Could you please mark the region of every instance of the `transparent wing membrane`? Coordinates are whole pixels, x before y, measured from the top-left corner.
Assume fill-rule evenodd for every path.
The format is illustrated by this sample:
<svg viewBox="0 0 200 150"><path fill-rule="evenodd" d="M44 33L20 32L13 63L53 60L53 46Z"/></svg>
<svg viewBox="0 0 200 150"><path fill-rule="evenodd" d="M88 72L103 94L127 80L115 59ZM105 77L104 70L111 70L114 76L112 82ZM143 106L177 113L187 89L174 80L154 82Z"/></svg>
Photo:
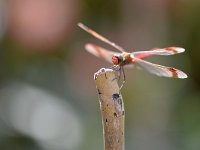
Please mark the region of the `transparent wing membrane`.
<svg viewBox="0 0 200 150"><path fill-rule="evenodd" d="M187 75L183 72L182 71L172 67L163 66L161 65L151 63L137 58L135 58L135 62L140 66L149 72L158 76L169 77L179 78L182 79L187 78Z"/></svg>
<svg viewBox="0 0 200 150"><path fill-rule="evenodd" d="M96 56L97 57L103 58L105 60L111 63L112 63L112 56L115 54L119 54L121 53L116 53L116 52L105 49L101 47L97 46L93 44L89 44L89 43L85 45L85 49L90 53Z"/></svg>
<svg viewBox="0 0 200 150"><path fill-rule="evenodd" d="M147 56L154 55L167 55L165 56L170 55L172 55L181 53L185 51L185 50L184 48L176 47L168 47L166 48L157 48L152 50L146 51L137 51L132 53L133 55L137 57L138 55L142 56L140 55L149 55Z"/></svg>
<svg viewBox="0 0 200 150"><path fill-rule="evenodd" d="M94 31L88 27L81 23L78 23L78 26L84 30L98 39L108 44L113 47L122 52L124 52L124 49L120 46L112 42L106 38Z"/></svg>

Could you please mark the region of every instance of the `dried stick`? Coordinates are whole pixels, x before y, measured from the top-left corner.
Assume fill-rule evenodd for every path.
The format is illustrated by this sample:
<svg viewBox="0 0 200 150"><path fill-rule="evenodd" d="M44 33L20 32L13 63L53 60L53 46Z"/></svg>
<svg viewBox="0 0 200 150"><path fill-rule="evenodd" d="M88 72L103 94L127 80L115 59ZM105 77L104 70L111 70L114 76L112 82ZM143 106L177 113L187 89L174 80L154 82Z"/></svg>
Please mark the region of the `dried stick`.
<svg viewBox="0 0 200 150"><path fill-rule="evenodd" d="M125 114L124 109L124 105L122 97L120 93L118 84L115 72L111 69L107 69L103 68L96 73L95 73L94 77L99 98L101 114L102 116L103 131L104 139L104 149L107 150L124 150L124 120Z"/></svg>

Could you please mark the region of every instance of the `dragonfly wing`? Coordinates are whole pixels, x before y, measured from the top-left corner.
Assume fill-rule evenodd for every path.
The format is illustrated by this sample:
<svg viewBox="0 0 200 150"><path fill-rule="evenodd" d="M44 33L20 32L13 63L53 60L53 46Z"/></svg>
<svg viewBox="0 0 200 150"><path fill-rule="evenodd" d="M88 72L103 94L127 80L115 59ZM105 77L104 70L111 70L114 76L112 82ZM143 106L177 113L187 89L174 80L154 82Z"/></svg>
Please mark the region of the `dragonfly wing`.
<svg viewBox="0 0 200 150"><path fill-rule="evenodd" d="M98 33L88 27L81 23L78 23L78 26L84 30L98 39L108 44L113 47L122 52L124 52L124 49L120 46L116 44L113 42L112 42Z"/></svg>
<svg viewBox="0 0 200 150"><path fill-rule="evenodd" d="M149 72L158 76L169 77L180 78L182 79L187 78L187 75L183 72L182 71L172 67L169 67L156 64L151 63L137 58L135 58L135 60L136 64L137 64Z"/></svg>
<svg viewBox="0 0 200 150"><path fill-rule="evenodd" d="M184 48L178 47L169 47L165 48L157 48L152 50L146 51L141 51L133 52L132 54L136 57L144 55L150 56L151 55L172 55L184 52L185 50Z"/></svg>
<svg viewBox="0 0 200 150"><path fill-rule="evenodd" d="M97 46L93 44L89 44L89 43L85 45L85 49L90 53L98 57L102 58L107 61L111 63L112 63L112 58L114 54L121 54L119 53L105 49L101 47Z"/></svg>

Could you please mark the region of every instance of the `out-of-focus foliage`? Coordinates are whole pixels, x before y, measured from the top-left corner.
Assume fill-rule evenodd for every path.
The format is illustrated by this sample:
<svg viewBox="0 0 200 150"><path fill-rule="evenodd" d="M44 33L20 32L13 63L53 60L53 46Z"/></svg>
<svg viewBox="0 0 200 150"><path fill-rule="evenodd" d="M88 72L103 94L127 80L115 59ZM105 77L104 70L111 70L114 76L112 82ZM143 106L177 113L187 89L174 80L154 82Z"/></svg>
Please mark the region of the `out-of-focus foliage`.
<svg viewBox="0 0 200 150"><path fill-rule="evenodd" d="M87 53L84 49L84 43L92 42L113 50L113 48L99 41L77 27L77 22L82 22L113 41L124 47L127 51L146 50L156 47L178 46L186 48L186 53L168 57L154 57L148 60L161 64L173 66L186 72L190 78L183 80L162 78L149 74L142 70L132 69L126 69L126 83L122 90L125 103L126 115L126 149L149 150L161 149L166 150L200 150L200 67L200 45L200 2L196 0L126 0L122 1L100 0L85 0L81 1L75 0L0 0L0 7L0 131L0 150L7 150L37 150L62 150L66 149L75 150L79 149L86 150L103 150L102 126L98 100L92 74L102 67L111 67L107 63Z"/></svg>

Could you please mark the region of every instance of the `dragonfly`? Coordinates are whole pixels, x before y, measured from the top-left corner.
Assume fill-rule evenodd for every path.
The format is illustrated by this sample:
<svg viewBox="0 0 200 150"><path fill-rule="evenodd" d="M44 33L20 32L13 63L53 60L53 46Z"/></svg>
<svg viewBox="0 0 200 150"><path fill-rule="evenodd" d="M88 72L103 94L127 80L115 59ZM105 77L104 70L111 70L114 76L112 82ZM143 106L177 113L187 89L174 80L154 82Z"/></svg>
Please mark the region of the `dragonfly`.
<svg viewBox="0 0 200 150"><path fill-rule="evenodd" d="M146 70L150 73L158 76L174 78L178 78L183 79L187 78L187 75L182 71L173 67L170 67L152 63L144 60L143 59L147 58L154 55L160 55L167 56L182 53L186 50L185 49L180 47L173 47L159 48L155 48L150 50L130 52L126 52L122 47L109 40L103 36L88 27L82 23L78 23L78 26L96 38L104 42L121 52L118 52L112 51L96 45L94 44L89 43L85 45L85 49L90 53L107 61L113 64L113 68L119 68L120 72L120 77L121 75L121 71L123 75L123 82L121 87L122 87L125 81L125 76L123 67L126 66L138 65L142 68Z"/></svg>

